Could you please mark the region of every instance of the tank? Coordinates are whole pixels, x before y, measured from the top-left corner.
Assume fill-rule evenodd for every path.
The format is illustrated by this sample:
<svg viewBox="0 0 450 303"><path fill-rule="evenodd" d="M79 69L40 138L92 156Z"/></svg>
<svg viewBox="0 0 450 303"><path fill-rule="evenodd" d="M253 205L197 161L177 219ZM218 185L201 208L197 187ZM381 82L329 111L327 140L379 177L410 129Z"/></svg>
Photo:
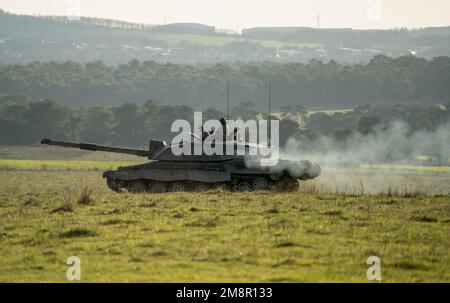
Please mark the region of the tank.
<svg viewBox="0 0 450 303"><path fill-rule="evenodd" d="M87 143L78 143L55 141L48 139L43 139L40 143L51 145L91 151L99 151L129 154L148 158L149 162L138 165L120 167L116 170L110 170L103 173L109 188L115 192L146 193L156 193L190 191L199 192L217 188L240 192L265 190L288 191L298 190L299 180L308 180L319 176L321 170L319 165L305 160L297 161L279 160L275 166L261 166L259 157L254 156L224 155L175 155L172 151L171 145L163 141L150 140L148 150L104 146ZM223 148L232 143L236 149L239 145L247 151L251 144L243 142L225 141ZM189 142L183 142L183 144L191 144L192 151L196 144L202 144L202 139L194 138Z"/></svg>

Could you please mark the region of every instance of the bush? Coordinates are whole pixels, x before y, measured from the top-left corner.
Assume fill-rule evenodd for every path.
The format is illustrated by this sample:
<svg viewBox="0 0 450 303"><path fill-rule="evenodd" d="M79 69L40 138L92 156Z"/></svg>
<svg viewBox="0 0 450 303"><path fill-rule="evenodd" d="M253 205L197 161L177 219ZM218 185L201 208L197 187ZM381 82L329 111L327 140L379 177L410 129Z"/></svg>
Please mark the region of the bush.
<svg viewBox="0 0 450 303"><path fill-rule="evenodd" d="M85 187L82 192L78 200L78 204L83 205L90 205L94 203L95 202L92 196L93 190L92 188Z"/></svg>

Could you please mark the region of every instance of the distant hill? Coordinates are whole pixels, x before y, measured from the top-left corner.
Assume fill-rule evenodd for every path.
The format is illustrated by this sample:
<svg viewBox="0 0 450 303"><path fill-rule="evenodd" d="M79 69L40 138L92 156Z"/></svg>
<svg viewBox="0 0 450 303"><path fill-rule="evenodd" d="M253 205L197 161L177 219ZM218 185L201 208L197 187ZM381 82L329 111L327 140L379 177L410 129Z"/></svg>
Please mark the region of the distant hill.
<svg viewBox="0 0 450 303"><path fill-rule="evenodd" d="M71 21L66 17L51 16L41 17L11 14L0 10L0 64L17 63L27 63L35 61L60 61L71 60L83 63L100 60L109 65L125 63L135 59L143 61L152 60L159 63L171 63L194 64L199 63L272 61L277 62L306 62L312 59L316 59L326 62L333 60L346 63L367 62L375 55L380 54L396 57L409 54L430 59L437 56L450 56L450 27L429 28L410 30L403 29L393 30L318 29L302 27L268 27L244 29L241 34L227 34L208 25L192 23L180 23L160 25L133 23L107 19L91 18L83 18Z"/></svg>

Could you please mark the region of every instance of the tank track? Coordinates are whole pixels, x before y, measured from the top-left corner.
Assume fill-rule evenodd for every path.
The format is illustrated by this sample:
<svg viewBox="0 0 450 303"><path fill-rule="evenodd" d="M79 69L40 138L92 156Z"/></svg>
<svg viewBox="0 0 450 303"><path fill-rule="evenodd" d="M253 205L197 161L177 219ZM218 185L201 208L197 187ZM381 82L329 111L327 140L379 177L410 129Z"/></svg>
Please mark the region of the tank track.
<svg viewBox="0 0 450 303"><path fill-rule="evenodd" d="M285 192L297 191L299 185L297 180L287 177L283 177L279 180L273 181L265 176L256 176L234 175L230 183L209 183L190 181L185 181L165 182L149 180L135 180L127 182L107 178L107 184L110 189L118 193L128 192L131 193L154 193L179 192L203 192L214 189L222 189L234 192L270 191Z"/></svg>

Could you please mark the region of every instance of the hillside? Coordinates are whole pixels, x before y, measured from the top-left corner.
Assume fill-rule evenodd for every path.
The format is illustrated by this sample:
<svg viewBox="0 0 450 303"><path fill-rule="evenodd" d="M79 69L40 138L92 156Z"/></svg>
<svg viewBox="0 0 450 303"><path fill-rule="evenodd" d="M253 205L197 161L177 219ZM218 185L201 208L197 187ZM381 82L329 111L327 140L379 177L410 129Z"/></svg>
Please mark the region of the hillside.
<svg viewBox="0 0 450 303"><path fill-rule="evenodd" d="M429 28L413 30L372 30L293 28L260 28L244 29L241 34L225 34L211 26L190 23L172 24L161 26L131 23L113 20L89 18L82 18L78 21L71 21L63 17L42 17L15 15L0 10L0 63L26 63L34 61L71 60L82 62L100 60L109 65L128 62L133 59L144 60L152 60L163 63L211 63L233 61L266 61L285 62L292 61L305 62L312 59L319 59L325 61L334 60L351 63L370 60L374 55L383 54L395 57L407 54L412 54L429 59L435 56L450 55L450 28Z"/></svg>

